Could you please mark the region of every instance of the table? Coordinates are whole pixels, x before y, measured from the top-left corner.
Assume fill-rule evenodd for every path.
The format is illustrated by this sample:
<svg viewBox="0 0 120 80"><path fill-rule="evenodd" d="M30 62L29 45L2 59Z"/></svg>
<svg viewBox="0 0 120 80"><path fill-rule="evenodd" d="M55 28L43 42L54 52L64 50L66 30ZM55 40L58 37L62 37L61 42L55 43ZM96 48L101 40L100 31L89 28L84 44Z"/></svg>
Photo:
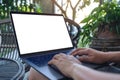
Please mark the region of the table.
<svg viewBox="0 0 120 80"><path fill-rule="evenodd" d="M20 62L10 59L4 58L0 58L0 80L19 80L23 78L25 71L24 72L24 67Z"/></svg>

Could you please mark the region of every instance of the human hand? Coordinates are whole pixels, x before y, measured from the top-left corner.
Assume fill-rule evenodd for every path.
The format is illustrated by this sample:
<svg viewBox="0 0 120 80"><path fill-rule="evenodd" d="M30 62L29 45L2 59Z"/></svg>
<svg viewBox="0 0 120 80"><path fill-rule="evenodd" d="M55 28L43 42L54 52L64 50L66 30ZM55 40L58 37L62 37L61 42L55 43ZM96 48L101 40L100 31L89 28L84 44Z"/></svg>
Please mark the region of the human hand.
<svg viewBox="0 0 120 80"><path fill-rule="evenodd" d="M74 68L74 64L80 64L80 61L75 58L75 57L71 55L67 55L62 53L55 55L52 60L49 61L48 64L53 65L55 65L65 76L70 77L72 76L72 71Z"/></svg>
<svg viewBox="0 0 120 80"><path fill-rule="evenodd" d="M77 49L70 54L74 56L76 55L80 56L77 58L81 61L88 62L96 63L100 64L105 62L108 61L107 56L108 55L104 52L95 50L96 49L86 48L79 48Z"/></svg>

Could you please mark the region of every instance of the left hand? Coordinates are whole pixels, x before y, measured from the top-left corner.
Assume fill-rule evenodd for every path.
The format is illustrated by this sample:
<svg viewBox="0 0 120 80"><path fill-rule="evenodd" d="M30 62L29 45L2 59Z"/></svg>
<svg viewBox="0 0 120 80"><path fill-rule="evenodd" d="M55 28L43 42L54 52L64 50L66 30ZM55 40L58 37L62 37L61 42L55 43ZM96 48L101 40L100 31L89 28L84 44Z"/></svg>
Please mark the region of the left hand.
<svg viewBox="0 0 120 80"><path fill-rule="evenodd" d="M49 61L48 64L53 65L55 65L65 76L70 77L71 77L73 68L74 68L74 64L80 64L80 61L75 58L75 57L71 55L67 55L62 53L55 55L52 60Z"/></svg>
<svg viewBox="0 0 120 80"><path fill-rule="evenodd" d="M77 59L81 60L79 61L88 62L100 64L104 63L109 61L109 58L107 53L105 52L100 51L90 48L79 48L75 50L70 54L74 56L78 55L79 57Z"/></svg>

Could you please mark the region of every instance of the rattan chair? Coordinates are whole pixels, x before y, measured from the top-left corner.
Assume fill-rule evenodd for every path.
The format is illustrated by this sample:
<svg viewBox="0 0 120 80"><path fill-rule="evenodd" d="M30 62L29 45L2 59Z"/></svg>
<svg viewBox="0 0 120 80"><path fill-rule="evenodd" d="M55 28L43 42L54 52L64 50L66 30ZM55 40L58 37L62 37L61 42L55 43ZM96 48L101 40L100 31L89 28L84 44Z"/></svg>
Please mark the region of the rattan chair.
<svg viewBox="0 0 120 80"><path fill-rule="evenodd" d="M23 76L24 78L25 69L24 65L18 54L17 48L15 40L14 33L12 27L12 25L10 19L3 19L5 20L0 20L0 72L1 70L0 75L0 80L22 80Z"/></svg>

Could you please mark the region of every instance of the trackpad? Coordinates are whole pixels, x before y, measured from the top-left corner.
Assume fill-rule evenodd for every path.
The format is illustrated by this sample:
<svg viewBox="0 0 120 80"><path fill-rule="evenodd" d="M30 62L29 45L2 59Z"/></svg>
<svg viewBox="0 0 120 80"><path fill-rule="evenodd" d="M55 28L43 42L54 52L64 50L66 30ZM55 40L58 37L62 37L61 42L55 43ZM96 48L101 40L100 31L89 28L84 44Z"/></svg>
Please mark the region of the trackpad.
<svg viewBox="0 0 120 80"><path fill-rule="evenodd" d="M38 71L39 71L45 76L49 79L52 80L58 80L64 78L64 76L63 75L56 71L52 68L51 67L46 65L47 66L39 67Z"/></svg>

